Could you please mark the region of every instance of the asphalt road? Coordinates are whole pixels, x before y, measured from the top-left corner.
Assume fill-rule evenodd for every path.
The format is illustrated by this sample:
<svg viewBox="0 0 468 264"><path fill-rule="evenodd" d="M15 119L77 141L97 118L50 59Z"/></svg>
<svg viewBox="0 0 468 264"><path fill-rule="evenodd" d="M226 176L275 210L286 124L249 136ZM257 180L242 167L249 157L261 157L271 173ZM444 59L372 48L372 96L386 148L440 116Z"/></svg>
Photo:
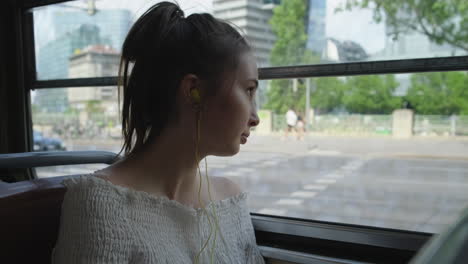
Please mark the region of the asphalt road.
<svg viewBox="0 0 468 264"><path fill-rule="evenodd" d="M208 174L212 176L223 176L231 178L249 192L249 205L252 212L257 213L353 224L435 233L440 232L455 219L468 204L468 141L464 139L437 138L402 140L396 140L389 138L362 138L310 137L303 141L297 141L293 139L282 140L278 137L253 135L247 145L243 145L239 154L233 157L208 157ZM38 169L38 175L44 177L71 174L88 173L103 167L103 165L83 165L81 166L61 166ZM67 145L74 150L106 150L118 152L118 144L100 141L100 145L83 142L72 142Z"/></svg>

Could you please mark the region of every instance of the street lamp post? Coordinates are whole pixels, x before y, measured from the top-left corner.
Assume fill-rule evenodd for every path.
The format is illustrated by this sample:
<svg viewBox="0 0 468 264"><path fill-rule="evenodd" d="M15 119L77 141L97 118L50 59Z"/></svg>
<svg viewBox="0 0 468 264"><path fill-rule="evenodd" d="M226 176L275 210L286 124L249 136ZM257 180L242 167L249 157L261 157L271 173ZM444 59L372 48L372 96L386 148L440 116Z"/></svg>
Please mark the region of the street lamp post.
<svg viewBox="0 0 468 264"><path fill-rule="evenodd" d="M307 131L308 131L310 119L310 78L307 78L306 81L306 107L305 112L306 110L305 119L306 120L305 122Z"/></svg>

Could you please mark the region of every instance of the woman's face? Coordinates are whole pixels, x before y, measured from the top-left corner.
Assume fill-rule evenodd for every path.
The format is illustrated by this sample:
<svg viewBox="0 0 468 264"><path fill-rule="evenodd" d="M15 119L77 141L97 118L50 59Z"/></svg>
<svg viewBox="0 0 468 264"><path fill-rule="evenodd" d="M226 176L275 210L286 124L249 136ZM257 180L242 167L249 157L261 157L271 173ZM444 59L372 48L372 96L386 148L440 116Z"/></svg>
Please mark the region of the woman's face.
<svg viewBox="0 0 468 264"><path fill-rule="evenodd" d="M239 152L240 144L245 144L251 128L259 124L259 120L256 110L256 103L255 99L258 86L258 71L255 58L250 52L246 52L241 55L238 67L227 79L225 83L225 87L221 88L220 92L206 101L205 110L202 117L201 132L201 143L207 155L228 156L234 155Z"/></svg>

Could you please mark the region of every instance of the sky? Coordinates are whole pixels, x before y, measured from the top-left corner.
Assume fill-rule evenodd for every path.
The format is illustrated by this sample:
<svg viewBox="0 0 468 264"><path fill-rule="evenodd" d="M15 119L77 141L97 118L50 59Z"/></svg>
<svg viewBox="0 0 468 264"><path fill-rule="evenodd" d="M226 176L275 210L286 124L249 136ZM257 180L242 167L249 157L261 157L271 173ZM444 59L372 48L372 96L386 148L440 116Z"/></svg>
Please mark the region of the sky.
<svg viewBox="0 0 468 264"><path fill-rule="evenodd" d="M345 0L327 0L326 36L342 40L351 40L358 43L370 54L376 53L384 48L385 34L383 24L377 24L372 21L372 12L369 10L357 10L334 13L335 8ZM135 19L155 3L160 2L159 0L97 0L96 5L97 9L123 8L131 10L134 15ZM45 7L35 9L34 16L35 14L36 25L45 25L36 28L36 44L39 46L54 38L54 32L47 26L51 24L51 18L55 8ZM196 12L212 12L212 0L176 0L184 11L186 15ZM65 5L74 5L84 7L88 4L83 0L78 1L68 2Z"/></svg>

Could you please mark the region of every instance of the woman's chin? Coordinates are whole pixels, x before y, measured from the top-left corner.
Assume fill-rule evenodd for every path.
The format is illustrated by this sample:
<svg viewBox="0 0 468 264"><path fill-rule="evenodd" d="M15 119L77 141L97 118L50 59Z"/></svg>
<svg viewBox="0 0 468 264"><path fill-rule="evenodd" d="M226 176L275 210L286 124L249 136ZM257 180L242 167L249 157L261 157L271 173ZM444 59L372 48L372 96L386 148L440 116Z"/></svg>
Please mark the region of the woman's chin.
<svg viewBox="0 0 468 264"><path fill-rule="evenodd" d="M240 143L235 143L237 144L227 145L225 146L227 147L221 150L217 150L213 155L218 156L222 156L226 157L229 156L233 156L239 153L240 149Z"/></svg>

